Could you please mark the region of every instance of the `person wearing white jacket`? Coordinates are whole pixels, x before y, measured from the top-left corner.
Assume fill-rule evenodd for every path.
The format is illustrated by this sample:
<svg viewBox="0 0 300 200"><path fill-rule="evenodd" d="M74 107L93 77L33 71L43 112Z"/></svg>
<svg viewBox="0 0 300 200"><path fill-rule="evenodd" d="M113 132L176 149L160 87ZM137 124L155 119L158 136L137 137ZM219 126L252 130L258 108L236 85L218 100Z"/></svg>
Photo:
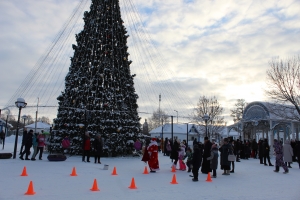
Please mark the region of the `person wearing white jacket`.
<svg viewBox="0 0 300 200"><path fill-rule="evenodd" d="M289 167L287 168L292 168L290 164L292 163L293 151L293 150L290 144L290 140L286 140L283 147L283 155L285 164Z"/></svg>

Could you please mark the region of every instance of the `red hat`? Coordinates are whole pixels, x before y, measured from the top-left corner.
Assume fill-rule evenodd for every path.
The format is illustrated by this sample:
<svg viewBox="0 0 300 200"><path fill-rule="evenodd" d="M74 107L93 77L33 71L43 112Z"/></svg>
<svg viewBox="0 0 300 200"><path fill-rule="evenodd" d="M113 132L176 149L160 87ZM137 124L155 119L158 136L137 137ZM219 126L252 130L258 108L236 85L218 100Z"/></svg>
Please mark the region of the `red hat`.
<svg viewBox="0 0 300 200"><path fill-rule="evenodd" d="M152 138L152 141L156 141L157 139L156 138Z"/></svg>

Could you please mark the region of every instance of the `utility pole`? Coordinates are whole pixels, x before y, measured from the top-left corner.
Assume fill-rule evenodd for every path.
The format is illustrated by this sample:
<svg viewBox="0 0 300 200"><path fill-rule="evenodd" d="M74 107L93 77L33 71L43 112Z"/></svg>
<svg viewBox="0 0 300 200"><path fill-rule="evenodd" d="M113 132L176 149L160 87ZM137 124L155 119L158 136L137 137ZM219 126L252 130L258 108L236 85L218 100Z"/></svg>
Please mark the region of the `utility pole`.
<svg viewBox="0 0 300 200"><path fill-rule="evenodd" d="M37 133L37 124L38 110L39 102L39 98L38 96L37 109L36 114L35 127L35 133Z"/></svg>
<svg viewBox="0 0 300 200"><path fill-rule="evenodd" d="M163 125L163 119L161 117L160 106L161 98L161 94L159 94L158 99L158 107L159 115L159 119L158 120L160 125L160 118L161 120L161 127L162 133L161 131L160 138L164 137L163 136L163 127L164 123Z"/></svg>

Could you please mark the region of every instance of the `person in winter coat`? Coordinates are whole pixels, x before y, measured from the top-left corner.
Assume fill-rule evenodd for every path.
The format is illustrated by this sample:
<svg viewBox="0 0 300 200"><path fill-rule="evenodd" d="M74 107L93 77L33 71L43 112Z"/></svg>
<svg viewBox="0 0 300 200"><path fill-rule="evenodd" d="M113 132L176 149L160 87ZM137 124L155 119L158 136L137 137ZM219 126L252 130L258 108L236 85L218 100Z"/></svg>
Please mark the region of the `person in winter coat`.
<svg viewBox="0 0 300 200"><path fill-rule="evenodd" d="M267 166L266 161L267 158L268 160L269 166L275 166L271 164L269 153L270 153L270 147L268 143L268 140L266 139L264 139L263 145L264 159L264 165Z"/></svg>
<svg viewBox="0 0 300 200"><path fill-rule="evenodd" d="M220 153L221 151L221 157L220 155L221 159L220 158L221 169L225 170L223 171L225 172L221 175L230 175L230 166L231 162L229 161L228 160L228 155L231 154L232 154L232 150L231 146L228 142L228 138L224 138L223 144L219 149Z"/></svg>
<svg viewBox="0 0 300 200"><path fill-rule="evenodd" d="M253 158L256 159L257 157L258 145L255 139L253 139L253 141L251 145L251 146L253 153Z"/></svg>
<svg viewBox="0 0 300 200"><path fill-rule="evenodd" d="M166 145L165 143L166 147L165 145L166 151L166 156L170 156L172 150L172 146L170 141L168 140L170 139L166 139Z"/></svg>
<svg viewBox="0 0 300 200"><path fill-rule="evenodd" d="M136 151L140 151L142 149L142 145L140 141L139 140L138 138L134 144L134 147Z"/></svg>
<svg viewBox="0 0 300 200"><path fill-rule="evenodd" d="M86 132L83 139L83 151L82 158L82 162L85 162L85 158L87 155L87 162L90 162L90 149L91 151L90 137L88 132Z"/></svg>
<svg viewBox="0 0 300 200"><path fill-rule="evenodd" d="M20 154L19 154L20 156L23 151L23 147L25 146L26 137L28 133L26 128L24 128L22 139L21 147L20 150Z"/></svg>
<svg viewBox="0 0 300 200"><path fill-rule="evenodd" d="M186 153L184 157L184 159L187 158L186 165L188 169L188 172L191 172L192 156L193 156L192 151L190 147L188 147Z"/></svg>
<svg viewBox="0 0 300 200"><path fill-rule="evenodd" d="M150 143L147 149L147 151L149 155L148 165L149 165L150 172L154 173L159 170L159 166L158 153L158 145L156 141L158 140L156 138L152 138Z"/></svg>
<svg viewBox="0 0 300 200"><path fill-rule="evenodd" d="M44 152L45 140L45 134L43 134L43 129L41 132L42 134L39 134L37 138L38 143L37 148L37 152L36 154L40 153L39 154L39 160L42 160L43 150Z"/></svg>
<svg viewBox="0 0 300 200"><path fill-rule="evenodd" d="M164 153L163 151L164 155L163 153L164 156L169 156L167 153L167 147L168 141L169 143L167 136L164 141Z"/></svg>
<svg viewBox="0 0 300 200"><path fill-rule="evenodd" d="M297 145L295 140L291 140L291 146L293 150L293 156L292 160L293 162L297 162L296 156L297 152L297 150L296 145Z"/></svg>
<svg viewBox="0 0 300 200"><path fill-rule="evenodd" d="M258 152L259 150L258 155L259 153L260 164L263 164L263 141L261 138L258 143Z"/></svg>
<svg viewBox="0 0 300 200"><path fill-rule="evenodd" d="M192 169L193 177L195 177L191 180L195 181L198 181L198 173L200 172L198 172L201 165L202 157L201 151L200 150L198 146L199 145L194 145L193 149L194 153L193 151L192 166L193 166Z"/></svg>
<svg viewBox="0 0 300 200"><path fill-rule="evenodd" d="M146 165L147 163L150 159L150 157L148 151L148 147L150 143L150 140L148 139L146 139L145 144L146 145L142 147L143 151L142 149L143 153L143 156L141 161L145 162Z"/></svg>
<svg viewBox="0 0 300 200"><path fill-rule="evenodd" d="M235 143L234 141L230 141L229 143L230 143L232 150L235 156L236 156ZM230 172L230 173L234 173L235 166L235 162L234 161L230 161L232 166L232 168Z"/></svg>
<svg viewBox="0 0 300 200"><path fill-rule="evenodd" d="M218 157L219 157L218 153L218 149L216 144L213 144L212 147L211 152L211 156L206 159L209 160L210 160L210 168L212 169L213 173L212 178L216 178L217 176L216 171L218 164Z"/></svg>
<svg viewBox="0 0 300 200"><path fill-rule="evenodd" d="M295 146L296 150L296 154L299 166L299 170L300 168L300 141L297 141L296 148Z"/></svg>
<svg viewBox="0 0 300 200"><path fill-rule="evenodd" d="M236 162L240 162L240 145L241 147L240 141L238 138L237 141L235 143L236 159Z"/></svg>
<svg viewBox="0 0 300 200"><path fill-rule="evenodd" d="M248 140L244 145L244 152L245 158L247 161L250 156L250 148Z"/></svg>
<svg viewBox="0 0 300 200"><path fill-rule="evenodd" d="M279 168L282 167L286 171L282 172L285 174L289 172L289 171L283 160L283 148L281 143L276 139L274 139L274 149L276 156L276 166L274 172L279 172Z"/></svg>
<svg viewBox="0 0 300 200"><path fill-rule="evenodd" d="M290 144L290 141L288 140L286 140L283 147L283 155L285 164L288 165L288 168L292 168L290 164L291 164L293 160L292 161L293 155L293 150Z"/></svg>
<svg viewBox="0 0 300 200"><path fill-rule="evenodd" d="M172 148L171 155L170 157L172 161L174 160L173 165L176 169L177 161L178 163L178 158L179 154L178 153L180 150L180 141L178 140L174 140L174 142Z"/></svg>
<svg viewBox="0 0 300 200"><path fill-rule="evenodd" d="M67 153L67 149L68 151L70 147L70 140L68 136L69 135L65 135L64 140L63 138L61 145L62 143L62 152L63 154ZM69 152L70 154L70 151Z"/></svg>
<svg viewBox="0 0 300 200"><path fill-rule="evenodd" d="M183 160L184 160L185 152L185 146L182 142L180 145L180 151L178 152L179 166L179 170L186 171L186 166Z"/></svg>
<svg viewBox="0 0 300 200"><path fill-rule="evenodd" d="M23 156L24 156L25 153L26 155L25 160L31 160L27 157L30 155L30 149L32 146L32 140L33 134L33 130L30 130L25 139L25 149L21 154L19 158L22 160L24 160Z"/></svg>
<svg viewBox="0 0 300 200"><path fill-rule="evenodd" d="M201 170L201 171L203 174L207 174L212 171L210 167L210 163L207 159L209 156L210 158L210 153L212 145L212 144L208 138L209 137L205 137L204 139L204 143L203 160Z"/></svg>
<svg viewBox="0 0 300 200"><path fill-rule="evenodd" d="M36 134L33 134L32 140L32 144L34 151L32 155L31 160L33 161L37 160L35 158L37 154L38 139L38 137L39 133L34 133Z"/></svg>
<svg viewBox="0 0 300 200"><path fill-rule="evenodd" d="M100 158L102 154L103 148L103 144L102 139L100 134L97 134L95 140L93 141L94 155L94 159L95 157L94 163L99 162L97 163L101 164L100 159Z"/></svg>

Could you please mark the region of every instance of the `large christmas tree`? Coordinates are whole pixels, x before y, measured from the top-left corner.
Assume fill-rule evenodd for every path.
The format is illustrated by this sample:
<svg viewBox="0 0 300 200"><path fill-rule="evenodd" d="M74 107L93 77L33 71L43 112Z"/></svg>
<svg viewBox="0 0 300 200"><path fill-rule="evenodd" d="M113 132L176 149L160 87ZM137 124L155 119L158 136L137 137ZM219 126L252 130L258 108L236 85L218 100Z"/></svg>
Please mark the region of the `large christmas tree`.
<svg viewBox="0 0 300 200"><path fill-rule="evenodd" d="M130 72L130 65L132 61L128 60L127 32L122 19L119 4L119 0L93 0L89 12L84 12L84 28L76 37L77 45L73 44L74 55L71 59L71 65L68 73L65 79L65 91L58 97L59 105L57 117L54 121L55 125L51 141L51 151L58 151L61 147L60 143L65 135L68 134L72 140L71 149L75 154L80 154L82 147L82 136L87 130L93 138L97 133L101 134L104 140L104 156L114 156L131 154L133 149L132 142L138 137L140 130L140 124L137 109L138 108L137 101L138 96L135 91L133 77Z"/></svg>

